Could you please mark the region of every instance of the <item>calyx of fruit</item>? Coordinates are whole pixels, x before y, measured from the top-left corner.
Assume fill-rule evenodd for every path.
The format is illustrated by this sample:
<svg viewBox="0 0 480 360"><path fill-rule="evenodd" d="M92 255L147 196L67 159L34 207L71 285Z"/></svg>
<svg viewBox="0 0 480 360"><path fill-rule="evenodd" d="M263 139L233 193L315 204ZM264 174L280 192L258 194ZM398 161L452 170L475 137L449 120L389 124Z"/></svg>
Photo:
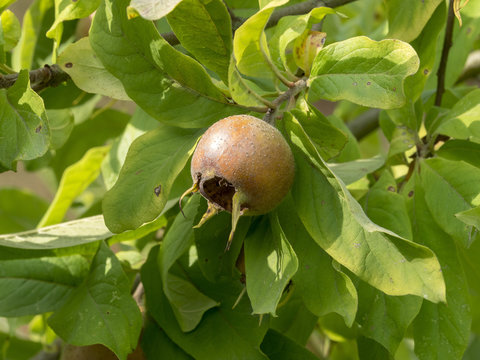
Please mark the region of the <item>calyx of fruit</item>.
<svg viewBox="0 0 480 360"><path fill-rule="evenodd" d="M220 211L227 211L232 213L232 228L227 245L227 251L231 243L237 222L242 215L260 215L268 212L277 206L288 192L293 182L294 176L294 161L292 153L282 134L273 126L255 117L247 115L234 115L221 120L212 125L201 138L192 157L191 170L193 186L185 192L182 198L189 193L198 191L208 202L208 209L198 226L202 225L206 220Z"/></svg>

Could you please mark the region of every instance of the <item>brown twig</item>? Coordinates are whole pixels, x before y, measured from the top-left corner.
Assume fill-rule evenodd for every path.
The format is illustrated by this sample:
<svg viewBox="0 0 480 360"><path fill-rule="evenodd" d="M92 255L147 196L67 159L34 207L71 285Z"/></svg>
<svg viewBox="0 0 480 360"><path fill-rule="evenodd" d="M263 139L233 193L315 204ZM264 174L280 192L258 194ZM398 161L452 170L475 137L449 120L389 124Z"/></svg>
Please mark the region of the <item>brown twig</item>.
<svg viewBox="0 0 480 360"><path fill-rule="evenodd" d="M48 87L55 87L61 84L61 83L70 79L70 76L65 72L57 65L46 65L42 68L30 71L29 74L32 89L37 92L38 92ZM8 88L14 85L18 77L18 73L1 76L0 74L0 88Z"/></svg>
<svg viewBox="0 0 480 360"><path fill-rule="evenodd" d="M277 9L274 11L266 25L266 29L275 26L282 17L293 15L300 15L305 14L317 7L327 7L334 8L356 1L356 0L310 0L308 1ZM173 46L179 44L179 40L173 32L162 33L162 37ZM247 19L240 18L234 15L234 18L232 15L232 28L233 32L241 26Z"/></svg>
<svg viewBox="0 0 480 360"><path fill-rule="evenodd" d="M274 100L272 102L272 106L268 110L266 114L263 119L265 121L270 124L274 123L273 122L275 117L276 111L281 104L286 101L295 96L307 87L307 83L306 79L301 79L292 84L294 85L284 92Z"/></svg>
<svg viewBox="0 0 480 360"><path fill-rule="evenodd" d="M445 80L447 63L448 59L449 51L452 45L453 28L455 15L454 14L454 0L449 0L449 6L444 40L443 45L442 53L439 67L437 73L437 88L435 100L435 106L441 106L442 100L443 95L445 91Z"/></svg>
<svg viewBox="0 0 480 360"><path fill-rule="evenodd" d="M140 281L136 287L132 295L133 298L136 302L140 309L143 314L144 312L144 296L145 290L142 282Z"/></svg>
<svg viewBox="0 0 480 360"><path fill-rule="evenodd" d="M285 7L276 9L271 16L267 23L266 28L272 27L276 25L280 19L286 16L296 15L300 15L305 14L309 12L313 9L319 7L327 7L334 8L356 1L356 0L311 0L295 4Z"/></svg>

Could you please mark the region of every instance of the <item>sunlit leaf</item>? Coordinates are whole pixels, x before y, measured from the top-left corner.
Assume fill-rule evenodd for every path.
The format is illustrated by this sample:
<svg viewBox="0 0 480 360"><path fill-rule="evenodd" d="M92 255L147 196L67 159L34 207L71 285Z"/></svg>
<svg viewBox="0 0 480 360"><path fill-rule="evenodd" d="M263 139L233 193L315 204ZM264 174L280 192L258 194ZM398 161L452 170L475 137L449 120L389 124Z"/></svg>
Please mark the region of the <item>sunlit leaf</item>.
<svg viewBox="0 0 480 360"><path fill-rule="evenodd" d="M441 2L441 0L426 0L422 1L408 0L389 0L387 4L387 14L389 22L389 32L387 36L389 38L394 38L409 42L415 39L421 32L423 28L431 17L437 7Z"/></svg>
<svg viewBox="0 0 480 360"><path fill-rule="evenodd" d="M3 32L3 38L4 42L3 47L4 51L9 51L15 47L19 40L21 32L20 22L19 21L13 12L9 10L6 10L1 13L0 20L0 24L2 28Z"/></svg>
<svg viewBox="0 0 480 360"><path fill-rule="evenodd" d="M250 17L236 30L233 42L233 49L238 69L244 75L266 78L271 78L273 73L264 56L269 56L265 35L263 31L266 24L275 7L283 5L287 0L275 0L270 2L263 7L254 15Z"/></svg>
<svg viewBox="0 0 480 360"><path fill-rule="evenodd" d="M75 43L69 45L58 57L58 62L63 71L70 75L75 84L81 89L86 92L98 94L121 100L130 100L123 87L122 83L109 72L105 68L96 56L91 48L88 37L84 37Z"/></svg>
<svg viewBox="0 0 480 360"><path fill-rule="evenodd" d="M457 139L469 139L470 137L474 137L480 140L480 89L476 89L469 93L455 104L453 108L437 121L432 127L431 131L450 136Z"/></svg>
<svg viewBox="0 0 480 360"><path fill-rule="evenodd" d="M155 20L159 19L163 17L173 10L182 0L131 0L130 7L134 9L144 18L148 20Z"/></svg>
<svg viewBox="0 0 480 360"><path fill-rule="evenodd" d="M455 214L470 209L474 206L480 206L480 169L462 161L451 161L440 158L433 158L421 162L421 172L419 176L421 180L425 195L425 201L432 216L443 231L449 234L463 246L468 247L474 239L471 238L471 228L457 218Z"/></svg>
<svg viewBox="0 0 480 360"><path fill-rule="evenodd" d="M378 42L362 36L331 44L322 49L315 59L309 80L310 89L308 96L311 102L321 98L332 101L343 100L348 100L360 105L385 109L401 107L405 102L403 83L404 78L415 73L418 69L419 59L415 51L409 44L396 40L383 40Z"/></svg>
<svg viewBox="0 0 480 360"><path fill-rule="evenodd" d="M106 224L113 232L118 233L136 228L144 223L154 220L160 213L165 205L174 181L185 165L194 148L196 142L201 133L197 130L182 129L165 125L161 125L136 139L131 145L118 179L114 186L106 193L103 203L103 208Z"/></svg>
<svg viewBox="0 0 480 360"><path fill-rule="evenodd" d="M37 227L43 227L59 223L62 221L66 213L75 199L79 195L97 178L100 173L100 167L102 162L111 147L105 146L103 147L91 148L80 161L67 168L63 174L56 194L47 211Z"/></svg>
<svg viewBox="0 0 480 360"><path fill-rule="evenodd" d="M71 247L96 241L106 239L113 235L106 227L103 220L103 216L100 215L71 221L34 230L4 235L0 235L0 245L3 246L24 249L54 249L58 248Z"/></svg>
<svg viewBox="0 0 480 360"><path fill-rule="evenodd" d="M289 243L281 227L277 216L274 213L268 217L264 217L260 223L256 223L253 230L248 234L244 242L245 252L246 285L247 293L251 302L254 314L259 314L270 313L275 316L278 303L287 284L298 268L298 259L292 247Z"/></svg>
<svg viewBox="0 0 480 360"><path fill-rule="evenodd" d="M184 47L197 59L208 68L216 72L223 81L228 84L228 71L232 48L232 29L231 18L225 5L222 0L182 0L167 17L168 22Z"/></svg>
<svg viewBox="0 0 480 360"><path fill-rule="evenodd" d="M297 167L296 179L292 191L297 212L303 223L314 240L334 259L371 285L390 295L420 295L434 302L445 301L445 288L439 264L433 252L427 248L406 240L394 233L373 223L365 214L360 206L348 191L343 183L330 171L309 142L301 128L293 122L288 122L287 127L292 144Z"/></svg>

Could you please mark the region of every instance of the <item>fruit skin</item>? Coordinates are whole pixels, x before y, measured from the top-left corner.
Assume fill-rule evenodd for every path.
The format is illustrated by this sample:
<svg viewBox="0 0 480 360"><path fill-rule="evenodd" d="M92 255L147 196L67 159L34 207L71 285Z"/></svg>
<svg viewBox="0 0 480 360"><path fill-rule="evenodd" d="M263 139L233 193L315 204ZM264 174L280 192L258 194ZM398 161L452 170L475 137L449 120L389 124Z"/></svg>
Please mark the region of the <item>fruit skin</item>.
<svg viewBox="0 0 480 360"><path fill-rule="evenodd" d="M86 346L75 346L70 344L66 344L62 352L61 360L118 360L118 358L113 352L103 345L98 344ZM145 360L145 356L140 346L138 346L133 353L129 354L127 360Z"/></svg>
<svg viewBox="0 0 480 360"><path fill-rule="evenodd" d="M274 127L255 117L247 115L234 115L221 120L212 125L203 135L196 148L192 158L191 171L192 179L206 199L215 204L221 209L232 212L232 197L236 193L240 200L240 209L244 215L257 215L267 213L279 204L292 186L295 170L293 155L287 143L281 133Z"/></svg>

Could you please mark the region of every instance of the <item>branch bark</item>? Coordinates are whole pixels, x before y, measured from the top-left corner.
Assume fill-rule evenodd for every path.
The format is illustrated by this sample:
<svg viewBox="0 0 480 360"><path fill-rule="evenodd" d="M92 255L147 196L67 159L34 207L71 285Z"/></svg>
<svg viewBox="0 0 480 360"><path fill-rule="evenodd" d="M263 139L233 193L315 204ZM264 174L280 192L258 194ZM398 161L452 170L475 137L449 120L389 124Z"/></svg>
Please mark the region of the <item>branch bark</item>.
<svg viewBox="0 0 480 360"><path fill-rule="evenodd" d="M301 79L292 84L294 85L284 92L274 100L272 102L272 106L268 109L266 114L263 119L265 121L270 124L274 123L273 122L275 117L276 111L281 104L286 101L295 96L307 87L307 83L306 79Z"/></svg>
<svg viewBox="0 0 480 360"><path fill-rule="evenodd" d="M275 10L266 25L266 29L275 26L282 17L294 15L300 15L305 14L317 7L327 7L334 8L356 1L356 0L311 0L281 8ZM162 37L173 46L179 44L179 40L173 32L162 33ZM246 20L235 16L236 17L232 17L232 28L233 32L241 26Z"/></svg>
<svg viewBox="0 0 480 360"><path fill-rule="evenodd" d="M435 106L441 106L442 100L443 95L445 91L445 80L446 70L448 59L449 51L452 45L453 28L455 16L454 13L454 0L449 0L449 6L447 20L446 28L442 51L442 54L438 71L437 72L437 88L435 100Z"/></svg>
<svg viewBox="0 0 480 360"><path fill-rule="evenodd" d="M305 14L309 12L313 9L319 7L328 7L333 8L337 7L356 1L356 0L310 0L282 8L279 8L274 11L267 23L266 28L275 26L282 17L294 15L300 15Z"/></svg>
<svg viewBox="0 0 480 360"><path fill-rule="evenodd" d="M70 76L61 69L58 65L54 64L55 65L46 65L42 68L30 71L29 75L32 89L37 92L38 92L48 87L55 87L61 84L61 83L70 79ZM18 77L18 74L3 75L5 76L0 75L0 88L8 88L14 85Z"/></svg>

